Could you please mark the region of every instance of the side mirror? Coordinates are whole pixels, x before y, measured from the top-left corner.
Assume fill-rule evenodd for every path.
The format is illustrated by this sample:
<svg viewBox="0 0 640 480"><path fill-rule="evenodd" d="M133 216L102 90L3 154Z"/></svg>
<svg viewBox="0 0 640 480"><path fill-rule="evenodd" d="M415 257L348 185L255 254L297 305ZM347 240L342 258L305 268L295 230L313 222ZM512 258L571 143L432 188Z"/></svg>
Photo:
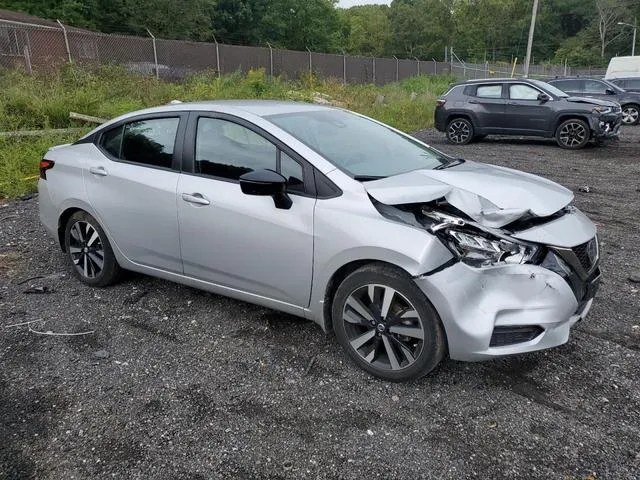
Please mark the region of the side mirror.
<svg viewBox="0 0 640 480"><path fill-rule="evenodd" d="M615 95L616 93L613 89L609 88L608 87L605 91L606 94L609 95Z"/></svg>
<svg viewBox="0 0 640 480"><path fill-rule="evenodd" d="M241 190L244 194L262 196L271 196L274 200L275 207L281 209L290 209L292 205L292 201L286 192L286 178L274 171L266 169L262 169L245 173L239 178Z"/></svg>
<svg viewBox="0 0 640 480"><path fill-rule="evenodd" d="M546 102L552 99L551 98L549 95L548 95L544 93L539 93L537 99L542 102Z"/></svg>

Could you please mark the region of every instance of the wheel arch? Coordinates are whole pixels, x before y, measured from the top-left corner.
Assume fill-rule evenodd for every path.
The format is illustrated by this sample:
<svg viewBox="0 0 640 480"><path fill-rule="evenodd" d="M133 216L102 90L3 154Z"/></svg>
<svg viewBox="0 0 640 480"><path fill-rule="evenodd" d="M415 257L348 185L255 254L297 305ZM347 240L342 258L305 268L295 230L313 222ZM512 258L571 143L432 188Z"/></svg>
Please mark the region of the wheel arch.
<svg viewBox="0 0 640 480"><path fill-rule="evenodd" d="M327 283L324 293L322 315L322 327L325 332L333 332L333 327L332 310L335 293L339 285L352 273L364 266L373 264L387 266L401 271L408 275L412 274L405 269L396 264L387 261L371 258L351 261L343 265L334 272Z"/></svg>
<svg viewBox="0 0 640 480"><path fill-rule="evenodd" d="M477 127L476 122L474 117L472 113L460 111L454 111L447 116L446 120L445 129L449 124L450 122L456 119L461 118L468 120L472 125L475 131Z"/></svg>
<svg viewBox="0 0 640 480"><path fill-rule="evenodd" d="M92 208L86 203L78 199L70 199L62 205L61 212L58 217L57 230L57 235L60 247L63 252L66 252L65 242L64 237L66 225L70 217L75 213L79 211L83 211L96 218Z"/></svg>
<svg viewBox="0 0 640 480"><path fill-rule="evenodd" d="M564 113L559 115L556 121L554 130L553 131L554 135L556 134L559 127L562 123L568 120L576 119L585 122L590 131L590 134L592 134L591 128L589 120L587 116L581 114L571 113Z"/></svg>

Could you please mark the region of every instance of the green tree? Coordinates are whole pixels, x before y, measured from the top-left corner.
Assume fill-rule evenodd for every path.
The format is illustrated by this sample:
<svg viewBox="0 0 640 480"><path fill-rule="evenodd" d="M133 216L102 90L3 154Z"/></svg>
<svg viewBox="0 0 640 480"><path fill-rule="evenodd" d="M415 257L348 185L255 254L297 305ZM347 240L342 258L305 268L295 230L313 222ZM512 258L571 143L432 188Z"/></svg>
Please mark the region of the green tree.
<svg viewBox="0 0 640 480"><path fill-rule="evenodd" d="M392 34L391 23L389 19L389 7L385 5L365 5L354 7L340 11L342 20L346 25L346 50L350 53L372 56L383 56L389 54L392 40Z"/></svg>
<svg viewBox="0 0 640 480"><path fill-rule="evenodd" d="M451 37L453 22L450 1L440 0L393 0L390 7L390 21L392 29L392 45L396 54L412 57L416 56L424 58L440 57Z"/></svg>

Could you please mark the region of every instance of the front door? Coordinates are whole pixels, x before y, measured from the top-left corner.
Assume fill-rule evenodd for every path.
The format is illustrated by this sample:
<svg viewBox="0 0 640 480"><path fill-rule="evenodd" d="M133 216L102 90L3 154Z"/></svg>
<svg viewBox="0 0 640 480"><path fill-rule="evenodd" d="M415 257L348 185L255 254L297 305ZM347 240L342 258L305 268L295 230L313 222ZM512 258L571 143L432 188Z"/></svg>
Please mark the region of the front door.
<svg viewBox="0 0 640 480"><path fill-rule="evenodd" d="M549 132L554 128L550 121L551 115L551 110L549 104L552 100L542 101L538 99L539 94L543 92L529 85L522 83L513 83L508 85L508 97L505 109L505 118L509 129L516 133L539 135L545 132Z"/></svg>
<svg viewBox="0 0 640 480"><path fill-rule="evenodd" d="M244 121L225 116L200 115L193 113L189 121L187 142L192 146L184 154L190 157L191 170L180 175L178 186L178 212L181 250L185 275L216 284L301 307L308 306L311 287L313 256L313 217L316 200L305 188L307 171L304 162L267 134ZM259 169L270 169L283 174L289 181L288 192L294 203L289 210L276 208L272 197L243 195L238 180L243 173Z"/></svg>

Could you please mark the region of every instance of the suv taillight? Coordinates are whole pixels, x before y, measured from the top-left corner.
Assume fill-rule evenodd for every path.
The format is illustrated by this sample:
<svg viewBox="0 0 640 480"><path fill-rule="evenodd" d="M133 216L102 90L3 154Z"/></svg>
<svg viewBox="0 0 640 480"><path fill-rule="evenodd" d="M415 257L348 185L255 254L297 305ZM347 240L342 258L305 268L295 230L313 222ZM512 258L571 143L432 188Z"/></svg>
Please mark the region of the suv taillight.
<svg viewBox="0 0 640 480"><path fill-rule="evenodd" d="M55 163L54 161L44 159L40 161L39 169L40 173L40 178L46 180L46 171L54 167Z"/></svg>
<svg viewBox="0 0 640 480"><path fill-rule="evenodd" d="M436 108L439 108L443 106L446 102L446 100L442 99L438 99L436 103Z"/></svg>

